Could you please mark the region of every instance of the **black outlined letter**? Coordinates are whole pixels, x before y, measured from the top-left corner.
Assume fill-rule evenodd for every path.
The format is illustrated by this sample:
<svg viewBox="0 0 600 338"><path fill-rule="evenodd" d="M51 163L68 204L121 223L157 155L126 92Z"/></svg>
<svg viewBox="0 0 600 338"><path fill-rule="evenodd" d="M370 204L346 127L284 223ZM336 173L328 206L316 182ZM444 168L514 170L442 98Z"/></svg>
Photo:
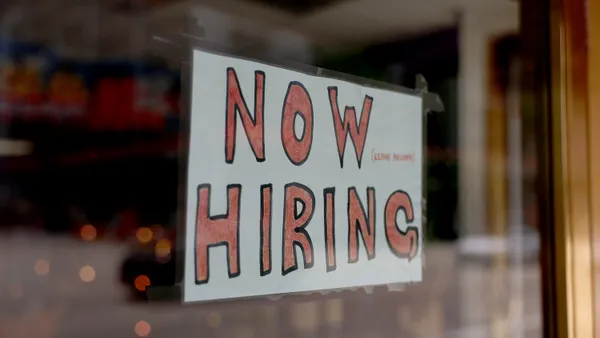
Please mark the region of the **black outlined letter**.
<svg viewBox="0 0 600 338"><path fill-rule="evenodd" d="M384 214L384 218L386 237L389 246L391 250L397 257L412 259L418 254L419 238L418 228L413 226L408 226L405 232L399 229L396 220L397 213L401 210L404 212L407 225L413 222L414 218L412 202L408 194L404 191L398 190L391 194L386 203Z"/></svg>
<svg viewBox="0 0 600 338"><path fill-rule="evenodd" d="M337 267L336 262L335 228L335 187L325 188L323 192L324 200L324 221L326 253L326 260L327 272L335 271Z"/></svg>
<svg viewBox="0 0 600 338"><path fill-rule="evenodd" d="M358 164L358 168L361 169L362 158L366 140L370 118L371 110L374 99L366 94L364 99L362 111L360 119L360 123L357 123L356 116L356 112L354 107L345 106L344 118L342 119L339 112L337 87L328 87L330 104L333 118L336 137L341 168L343 168L343 160L345 151L347 136L349 132L351 138Z"/></svg>
<svg viewBox="0 0 600 338"><path fill-rule="evenodd" d="M227 249L227 258L228 274L230 278L236 277L240 275L239 259L239 220L241 191L242 187L238 184L227 185L227 189L228 201L226 214L210 216L210 202L211 184L203 184L198 186L198 202L196 218L195 250L196 285L208 283L209 279L209 254L210 248L224 245Z"/></svg>
<svg viewBox="0 0 600 338"><path fill-rule="evenodd" d="M225 150L225 161L230 164L233 163L235 154L237 121L237 112L239 112L243 127L257 162L265 162L264 122L264 103L265 81L265 73L261 71L255 71L255 94L254 119L250 114L245 100L241 91L238 78L234 69L230 67L227 71L226 115Z"/></svg>
<svg viewBox="0 0 600 338"><path fill-rule="evenodd" d="M289 160L296 166L302 165L307 159L310 153L312 145L314 124L313 123L313 108L311 99L307 90L300 82L292 81L289 85L284 101L282 112L281 135L284 150ZM302 118L304 122L302 137L297 137L294 126L296 117Z"/></svg>
<svg viewBox="0 0 600 338"><path fill-rule="evenodd" d="M285 185L284 211L283 220L282 259L282 274L285 275L298 269L295 246L299 246L303 252L305 269L311 268L314 264L313 256L314 252L312 240L305 228L309 223L313 216L314 212L315 197L312 191L307 187L299 183L290 183ZM298 203L302 204L302 210L297 210Z"/></svg>
<svg viewBox="0 0 600 338"><path fill-rule="evenodd" d="M271 252L271 239L272 217L272 184L261 185L261 218L260 222L261 226L260 235L260 243L261 247L260 252L260 265L261 263L260 271L261 277L271 273L271 265L272 261Z"/></svg>
<svg viewBox="0 0 600 338"><path fill-rule="evenodd" d="M348 193L348 263L356 263L359 258L359 252L358 239L359 233L366 248L368 260L375 258L375 226L376 222L375 217L376 204L375 195L375 190L372 186L367 188L367 193L368 215L366 213L362 203L359 198L355 187L349 187Z"/></svg>

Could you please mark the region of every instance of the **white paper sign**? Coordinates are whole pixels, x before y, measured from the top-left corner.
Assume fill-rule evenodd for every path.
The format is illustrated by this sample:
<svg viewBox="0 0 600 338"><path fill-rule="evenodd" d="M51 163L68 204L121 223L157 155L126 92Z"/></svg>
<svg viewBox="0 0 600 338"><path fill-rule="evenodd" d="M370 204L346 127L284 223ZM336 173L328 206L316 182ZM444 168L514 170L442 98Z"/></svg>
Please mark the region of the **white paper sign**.
<svg viewBox="0 0 600 338"><path fill-rule="evenodd" d="M422 99L417 96L370 88L347 82L308 75L263 64L199 51L194 51L193 62L190 151L189 155L184 288L184 302L199 301L420 281L422 274L422 151L423 147Z"/></svg>

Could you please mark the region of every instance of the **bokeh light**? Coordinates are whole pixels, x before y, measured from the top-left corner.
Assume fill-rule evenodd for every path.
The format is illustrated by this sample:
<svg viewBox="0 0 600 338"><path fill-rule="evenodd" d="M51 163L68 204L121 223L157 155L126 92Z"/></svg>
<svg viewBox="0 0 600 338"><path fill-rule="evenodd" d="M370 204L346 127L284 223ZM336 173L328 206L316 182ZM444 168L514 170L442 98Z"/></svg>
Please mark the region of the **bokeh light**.
<svg viewBox="0 0 600 338"><path fill-rule="evenodd" d="M162 259L167 258L170 254L172 246L171 241L167 239L162 239L157 242L157 243L155 247L155 254L157 258Z"/></svg>
<svg viewBox="0 0 600 338"><path fill-rule="evenodd" d="M136 278L134 282L135 288L139 291L145 291L148 286L150 286L150 279L145 275L141 275L137 277Z"/></svg>
<svg viewBox="0 0 600 338"><path fill-rule="evenodd" d="M211 312L207 315L206 319L207 323L210 327L214 329L219 327L221 324L221 315L217 312Z"/></svg>
<svg viewBox="0 0 600 338"><path fill-rule="evenodd" d="M151 229L147 227L140 227L136 232L136 237L140 243L146 244L153 240L153 233Z"/></svg>
<svg viewBox="0 0 600 338"><path fill-rule="evenodd" d="M91 242L91 241L95 240L97 236L97 232L96 228L92 225L90 224L86 224L81 228L80 233L81 238L85 241Z"/></svg>
<svg viewBox="0 0 600 338"><path fill-rule="evenodd" d="M95 272L94 268L88 265L87 265L83 267L82 267L79 272L79 276L82 281L88 283L92 282L95 278Z"/></svg>
<svg viewBox="0 0 600 338"><path fill-rule="evenodd" d="M43 259L39 259L41 260L37 260L34 266L34 271L37 275L41 276L45 276L49 274L50 270L50 265L48 261Z"/></svg>
<svg viewBox="0 0 600 338"><path fill-rule="evenodd" d="M137 336L142 337L146 337L150 334L151 330L151 327L149 323L143 320L140 321L135 324L135 332Z"/></svg>

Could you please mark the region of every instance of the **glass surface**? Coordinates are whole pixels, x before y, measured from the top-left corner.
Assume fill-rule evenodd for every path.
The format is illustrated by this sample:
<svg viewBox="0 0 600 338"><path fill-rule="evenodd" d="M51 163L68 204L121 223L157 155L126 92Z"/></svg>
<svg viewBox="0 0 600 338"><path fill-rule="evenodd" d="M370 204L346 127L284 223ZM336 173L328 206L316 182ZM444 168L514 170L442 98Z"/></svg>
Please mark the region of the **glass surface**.
<svg viewBox="0 0 600 338"><path fill-rule="evenodd" d="M538 225L534 182L537 174L533 126L520 108L525 93L520 89L519 2L370 0L346 1L210 1L202 5L184 1L4 1L0 6L0 321L0 338L73 337L378 337L542 337ZM196 40L262 58L292 61L413 88L417 73L425 76L431 92L439 94L446 111L427 115L427 200L423 282L402 287L340 292L316 295L184 305L174 297L148 300L147 287L172 286L176 281L174 250L180 213L179 139L187 111L180 111L182 62L189 52L184 46Z"/></svg>

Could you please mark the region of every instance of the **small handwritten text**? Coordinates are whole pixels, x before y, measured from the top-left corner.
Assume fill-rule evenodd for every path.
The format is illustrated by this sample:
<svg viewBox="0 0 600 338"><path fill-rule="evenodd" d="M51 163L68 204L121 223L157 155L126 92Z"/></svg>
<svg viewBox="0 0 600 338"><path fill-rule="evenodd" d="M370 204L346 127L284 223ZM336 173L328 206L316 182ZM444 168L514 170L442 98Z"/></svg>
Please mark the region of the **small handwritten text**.
<svg viewBox="0 0 600 338"><path fill-rule="evenodd" d="M372 149L371 154L371 158L373 162L385 161L392 162L414 162L415 158L414 153L406 154L385 152L377 151L376 149Z"/></svg>

